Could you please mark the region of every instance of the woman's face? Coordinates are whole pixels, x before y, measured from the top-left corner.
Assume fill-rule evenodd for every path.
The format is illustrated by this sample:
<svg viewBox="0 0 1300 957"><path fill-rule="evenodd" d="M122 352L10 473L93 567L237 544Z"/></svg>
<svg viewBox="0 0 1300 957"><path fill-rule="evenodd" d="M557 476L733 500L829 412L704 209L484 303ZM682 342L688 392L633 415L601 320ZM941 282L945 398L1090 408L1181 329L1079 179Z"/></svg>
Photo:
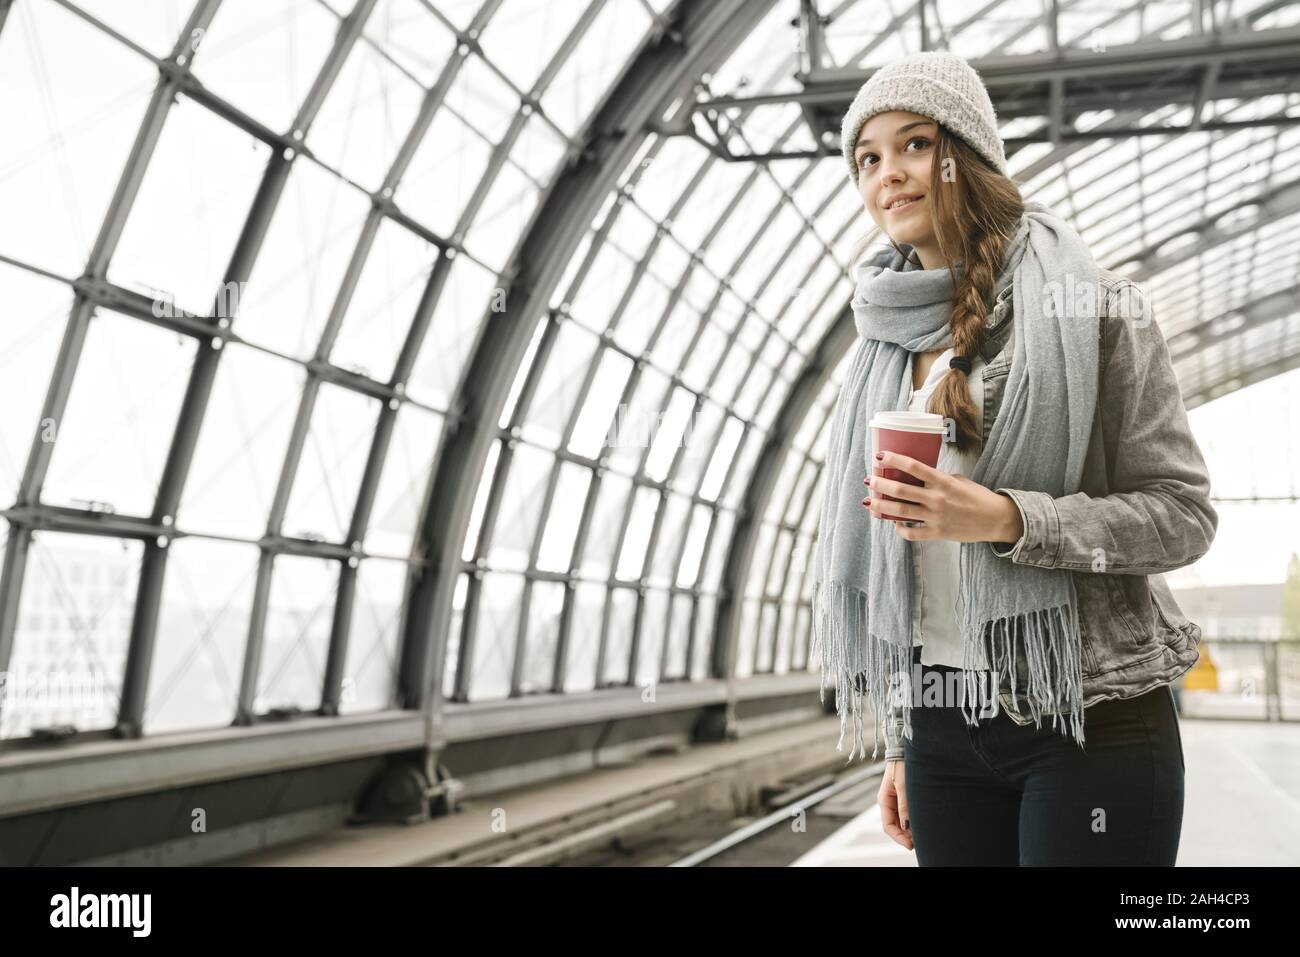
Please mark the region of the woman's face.
<svg viewBox="0 0 1300 957"><path fill-rule="evenodd" d="M930 197L931 170L938 131L937 124L928 118L908 111L890 111L877 114L867 120L860 131L854 150L859 190L866 208L879 227L895 242L915 246L926 268L930 268L927 254L935 249L934 229L931 220ZM905 205L896 206L897 200L915 198Z"/></svg>

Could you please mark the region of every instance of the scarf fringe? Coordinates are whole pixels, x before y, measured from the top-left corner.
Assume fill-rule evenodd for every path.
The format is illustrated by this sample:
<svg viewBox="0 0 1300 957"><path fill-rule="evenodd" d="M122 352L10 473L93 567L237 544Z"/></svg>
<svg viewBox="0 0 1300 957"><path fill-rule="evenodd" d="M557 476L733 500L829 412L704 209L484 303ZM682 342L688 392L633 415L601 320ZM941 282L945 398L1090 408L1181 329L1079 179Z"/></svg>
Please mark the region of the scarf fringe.
<svg viewBox="0 0 1300 957"><path fill-rule="evenodd" d="M913 648L871 635L868 595L860 589L835 580L814 582L811 656L821 664L820 699L824 705L828 681L833 681L841 731L835 750L841 751L851 720L853 735L847 763L866 759L864 714L869 707L876 720L872 759L877 757L882 729L890 719L891 704L902 708L904 738L913 739L911 715L917 683L912 682ZM1081 643L1076 606L1065 604L966 625L963 643L962 686L973 689L991 668L987 656L979 653L984 647L991 648L993 680L986 683L1001 692L1004 677L1014 696L1018 692L1017 649L1023 646L1029 674L1026 698L1036 728L1041 728L1044 716L1051 713L1053 727L1073 737L1082 750L1085 741L1080 664ZM983 705L978 694L966 693L961 699L967 725L978 725ZM1001 706L995 691L992 711L982 717L996 716ZM987 647L979 638L988 635Z"/></svg>
<svg viewBox="0 0 1300 957"><path fill-rule="evenodd" d="M836 708L840 718L841 733L835 749L842 752L849 721L853 726L852 744L846 765L856 756L865 761L864 709L869 704L875 717L875 730L872 759L878 754L880 733L887 719L892 689L895 699L902 697L912 662L912 648L879 639L869 632L869 602L866 592L835 580L815 582L813 600L813 631L810 652L812 658L821 662L820 698L824 705L828 677L834 680ZM911 737L910 719L905 716L907 737Z"/></svg>
<svg viewBox="0 0 1300 957"><path fill-rule="evenodd" d="M1081 749L1085 741L1081 667L1081 641L1076 604L1068 603L977 623L967 622L963 645L963 672L990 667L986 659L982 665L975 660L976 650L985 646L979 637L987 633L996 687L1000 690L1005 684L1018 701L1020 686L1017 678L1018 648L1023 646L1029 675L1025 698L1036 728L1041 728L1044 716L1051 714L1053 728L1072 736ZM967 723L973 725L978 722L971 708L966 710Z"/></svg>

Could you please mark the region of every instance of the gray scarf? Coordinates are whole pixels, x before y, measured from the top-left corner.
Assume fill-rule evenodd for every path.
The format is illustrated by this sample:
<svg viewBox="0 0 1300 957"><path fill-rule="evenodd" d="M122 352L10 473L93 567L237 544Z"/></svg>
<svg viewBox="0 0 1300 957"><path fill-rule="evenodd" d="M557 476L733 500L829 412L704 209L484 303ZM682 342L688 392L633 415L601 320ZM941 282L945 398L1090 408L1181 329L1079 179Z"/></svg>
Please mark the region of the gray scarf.
<svg viewBox="0 0 1300 957"><path fill-rule="evenodd" d="M825 466L825 490L814 567L812 656L821 655L823 702L828 677L834 678L842 741L850 709L856 730L849 761L860 751L864 759L863 696L869 698L879 730L887 720L889 688L902 705L906 737L911 738L913 543L896 535L893 522L873 517L862 503L871 469L868 423L878 410L907 410L911 386L909 354L951 347L952 279L947 268L923 269L891 250L888 269L877 259L860 265L852 305L859 341L835 408ZM1097 268L1088 249L1070 225L1044 205L1031 202L1010 239L995 292L1013 282L1013 353L1003 404L969 478L987 487L1037 490L1058 497L1078 492L1096 407L1100 300ZM1006 676L1015 695L1017 648L1027 664L1029 708L1038 727L1043 713L1069 714L1076 742L1084 743L1079 621L1071 573L1019 564L993 554L987 541L961 543L958 618L963 644L963 674L968 688L992 664L995 693ZM973 703L966 707L968 725L978 722Z"/></svg>

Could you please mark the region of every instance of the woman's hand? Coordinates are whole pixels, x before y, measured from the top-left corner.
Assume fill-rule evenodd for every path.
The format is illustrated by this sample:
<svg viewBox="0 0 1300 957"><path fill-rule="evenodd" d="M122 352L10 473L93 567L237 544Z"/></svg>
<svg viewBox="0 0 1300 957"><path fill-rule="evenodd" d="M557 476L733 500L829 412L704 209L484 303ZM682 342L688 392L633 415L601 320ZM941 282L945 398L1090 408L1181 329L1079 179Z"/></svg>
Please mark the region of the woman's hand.
<svg viewBox="0 0 1300 957"><path fill-rule="evenodd" d="M878 795L878 804L881 810L882 829L891 839L909 850L913 849L912 833L905 790L905 777L904 760L887 760Z"/></svg>
<svg viewBox="0 0 1300 957"><path fill-rule="evenodd" d="M945 473L910 457L885 450L875 460L877 467L897 469L921 480L925 485L919 486L869 475L864 481L874 493L862 501L875 517L886 515L901 517L895 524L896 533L910 540L988 541L1006 544L1017 541L1024 533L1023 521L1017 506L1010 497L993 491L963 475ZM922 522L922 527L906 527L901 521ZM884 501L881 494L892 496L903 501Z"/></svg>

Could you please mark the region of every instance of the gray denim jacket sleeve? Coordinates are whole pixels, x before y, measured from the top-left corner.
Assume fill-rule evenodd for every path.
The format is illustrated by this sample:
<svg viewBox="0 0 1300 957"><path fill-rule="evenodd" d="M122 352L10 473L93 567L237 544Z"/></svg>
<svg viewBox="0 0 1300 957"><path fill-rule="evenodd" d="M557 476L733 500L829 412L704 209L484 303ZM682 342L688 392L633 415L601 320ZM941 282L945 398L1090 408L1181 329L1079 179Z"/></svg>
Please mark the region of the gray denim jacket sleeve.
<svg viewBox="0 0 1300 957"><path fill-rule="evenodd" d="M904 723L901 705L891 705L883 735L886 743L885 760L902 759L904 755Z"/></svg>
<svg viewBox="0 0 1300 957"><path fill-rule="evenodd" d="M1208 551L1217 531L1218 516L1210 500L1210 480L1206 463L1191 431L1169 351L1151 307L1137 285L1126 281L1120 289L1137 308L1116 309L1113 296L1107 296L1098 416L1106 462L1108 494L1097 497L1081 492L1057 498L1041 491L1001 488L994 490L1012 498L1020 510L1025 532L1015 543L990 543L994 553L1020 564L1104 573L1158 574L1194 563Z"/></svg>

